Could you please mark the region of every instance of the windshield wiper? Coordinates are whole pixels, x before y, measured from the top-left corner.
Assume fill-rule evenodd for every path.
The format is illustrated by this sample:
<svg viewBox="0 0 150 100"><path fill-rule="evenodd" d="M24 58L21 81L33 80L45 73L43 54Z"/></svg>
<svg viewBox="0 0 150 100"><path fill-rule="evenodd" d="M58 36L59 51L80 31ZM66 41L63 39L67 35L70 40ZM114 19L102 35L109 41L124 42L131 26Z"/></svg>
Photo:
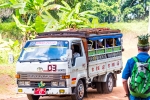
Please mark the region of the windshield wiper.
<svg viewBox="0 0 150 100"><path fill-rule="evenodd" d="M54 58L56 59L49 59L52 60L61 60L58 58Z"/></svg>
<svg viewBox="0 0 150 100"><path fill-rule="evenodd" d="M29 61L37 62L41 62L43 60L37 59L29 59Z"/></svg>
<svg viewBox="0 0 150 100"><path fill-rule="evenodd" d="M37 59L33 59L23 60L19 60L20 64L22 62L31 62L29 63L34 62L41 62L39 63L46 62L51 62L51 60L61 60L57 58L54 59L43 60Z"/></svg>
<svg viewBox="0 0 150 100"><path fill-rule="evenodd" d="M43 62L46 62L47 60L34 59L30 59L28 60L19 60L20 64L22 62L31 62L29 63L34 62L41 62L39 63Z"/></svg>

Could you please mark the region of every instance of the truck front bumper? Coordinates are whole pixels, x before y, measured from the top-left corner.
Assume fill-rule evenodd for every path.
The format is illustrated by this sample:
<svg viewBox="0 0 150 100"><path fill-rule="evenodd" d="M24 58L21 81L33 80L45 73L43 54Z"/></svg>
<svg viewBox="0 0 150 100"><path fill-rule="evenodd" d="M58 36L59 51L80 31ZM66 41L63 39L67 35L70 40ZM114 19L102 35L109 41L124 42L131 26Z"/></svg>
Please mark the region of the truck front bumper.
<svg viewBox="0 0 150 100"><path fill-rule="evenodd" d="M46 88L46 95L72 95L72 91L71 88ZM25 87L21 88L18 87L17 89L17 93L20 94L33 94L34 96L34 92L35 88L23 88ZM60 93L60 90L64 90L64 93Z"/></svg>

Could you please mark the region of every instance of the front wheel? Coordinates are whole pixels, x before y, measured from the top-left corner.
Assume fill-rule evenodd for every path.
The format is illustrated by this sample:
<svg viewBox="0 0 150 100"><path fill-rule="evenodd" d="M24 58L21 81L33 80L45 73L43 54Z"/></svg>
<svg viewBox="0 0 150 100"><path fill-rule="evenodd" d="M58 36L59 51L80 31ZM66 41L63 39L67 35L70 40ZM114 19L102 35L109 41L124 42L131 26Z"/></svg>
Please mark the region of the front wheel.
<svg viewBox="0 0 150 100"><path fill-rule="evenodd" d="M102 88L103 92L107 94L112 92L114 83L114 79L112 75L113 74L108 74L106 82L103 82L102 84Z"/></svg>
<svg viewBox="0 0 150 100"><path fill-rule="evenodd" d="M83 82L80 80L79 80L76 87L74 88L73 92L75 93L76 99L77 100L82 100L85 94L85 90Z"/></svg>
<svg viewBox="0 0 150 100"><path fill-rule="evenodd" d="M27 94L27 96L28 100L39 100L40 96L33 95L29 94Z"/></svg>

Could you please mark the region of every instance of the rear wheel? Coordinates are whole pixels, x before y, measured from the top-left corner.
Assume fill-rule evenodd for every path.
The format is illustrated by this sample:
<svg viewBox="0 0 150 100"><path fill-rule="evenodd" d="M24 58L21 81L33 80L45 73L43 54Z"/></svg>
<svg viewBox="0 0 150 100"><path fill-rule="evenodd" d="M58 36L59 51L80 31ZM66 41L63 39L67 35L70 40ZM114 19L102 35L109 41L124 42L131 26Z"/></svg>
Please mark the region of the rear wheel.
<svg viewBox="0 0 150 100"><path fill-rule="evenodd" d="M40 96L33 95L29 94L27 94L27 98L30 100L39 100Z"/></svg>
<svg viewBox="0 0 150 100"><path fill-rule="evenodd" d="M113 78L112 74L108 74L106 82L103 82L102 84L102 88L103 92L107 94L107 93L111 93L113 89L114 82L114 78Z"/></svg>
<svg viewBox="0 0 150 100"><path fill-rule="evenodd" d="M75 93L76 99L77 100L82 100L85 94L85 90L83 82L80 80L79 80L76 87L74 88L73 92Z"/></svg>

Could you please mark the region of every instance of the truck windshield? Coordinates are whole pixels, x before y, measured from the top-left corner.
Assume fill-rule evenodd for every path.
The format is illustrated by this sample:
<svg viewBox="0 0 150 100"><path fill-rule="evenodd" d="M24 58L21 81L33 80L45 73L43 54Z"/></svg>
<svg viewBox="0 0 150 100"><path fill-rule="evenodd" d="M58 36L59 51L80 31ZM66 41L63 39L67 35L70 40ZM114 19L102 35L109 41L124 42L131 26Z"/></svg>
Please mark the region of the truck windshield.
<svg viewBox="0 0 150 100"><path fill-rule="evenodd" d="M18 60L19 61L25 62L28 61L26 62L30 61L29 62L33 61L37 62L40 61L42 61L40 62L45 61L60 60L62 56L64 56L65 55L67 50L69 46L69 42L67 41L49 41L41 40L43 41L39 40L41 41L28 41L25 45L25 47L24 47Z"/></svg>

